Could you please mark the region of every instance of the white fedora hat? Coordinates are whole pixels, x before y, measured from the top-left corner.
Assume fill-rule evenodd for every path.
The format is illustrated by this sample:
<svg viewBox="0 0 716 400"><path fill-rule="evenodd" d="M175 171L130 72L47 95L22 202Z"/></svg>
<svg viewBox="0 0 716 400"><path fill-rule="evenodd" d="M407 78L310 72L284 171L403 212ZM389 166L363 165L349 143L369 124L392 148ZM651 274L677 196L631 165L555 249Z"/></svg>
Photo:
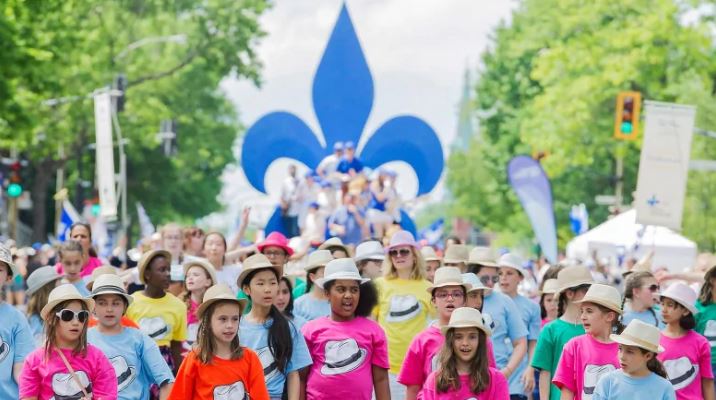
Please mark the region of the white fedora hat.
<svg viewBox="0 0 716 400"><path fill-rule="evenodd" d="M364 260L374 260L383 261L385 258L385 252L383 247L380 242L371 240L359 244L356 248L356 252L354 258L356 262L360 262Z"/></svg>
<svg viewBox="0 0 716 400"><path fill-rule="evenodd" d="M567 267L559 271L557 279L558 281L558 287L555 296L557 296L562 292L568 289L577 287L583 285L590 285L594 283L593 278L588 268L580 265L576 265Z"/></svg>
<svg viewBox="0 0 716 400"><path fill-rule="evenodd" d="M547 294L554 294L558 289L558 280L556 279L549 279L544 282L544 283L540 292L540 295Z"/></svg>
<svg viewBox="0 0 716 400"><path fill-rule="evenodd" d="M442 334L445 334L450 328L457 328L474 327L483 331L487 336L491 336L491 330L484 325L482 315L480 311L471 307L461 307L454 310L452 314L448 325L441 327Z"/></svg>
<svg viewBox="0 0 716 400"><path fill-rule="evenodd" d="M13 276L17 276L19 272L16 266L12 260L12 255L9 248L0 242L0 261L8 265Z"/></svg>
<svg viewBox="0 0 716 400"><path fill-rule="evenodd" d="M325 267L330 261L334 260L334 258L329 250L316 250L309 254L308 258L307 263L304 268L307 273L321 267Z"/></svg>
<svg viewBox="0 0 716 400"><path fill-rule="evenodd" d="M367 351L359 347L355 339L349 338L343 340L326 342L325 349L325 359L324 364L321 369L321 374L326 375L337 375L346 373L354 370L360 367L364 362L367 355Z"/></svg>
<svg viewBox="0 0 716 400"><path fill-rule="evenodd" d="M45 320L47 320L51 311L59 304L64 302L74 300L84 302L87 307L89 312L92 312L94 305L94 300L90 298L84 298L72 284L61 284L51 291L48 299L48 303L43 307L40 313L41 317Z"/></svg>
<svg viewBox="0 0 716 400"><path fill-rule="evenodd" d="M39 268L31 273L26 282L28 287L26 295L30 296L38 290L47 284L58 280L62 278L56 271L55 266L45 266L40 268Z"/></svg>
<svg viewBox="0 0 716 400"><path fill-rule="evenodd" d="M431 246L425 246L421 248L421 253L425 261L437 261L441 262L442 260L436 253L433 247Z"/></svg>
<svg viewBox="0 0 716 400"><path fill-rule="evenodd" d="M468 294L470 292L481 290L483 291L485 295L489 295L492 291L492 289L484 285L477 275L473 273L464 273L461 275L464 283L468 284L472 287L468 290Z"/></svg>
<svg viewBox="0 0 716 400"><path fill-rule="evenodd" d="M184 275L185 276L189 269L196 266L201 268L205 270L212 282L212 286L218 283L217 277L216 270L212 264L207 260L203 258L194 258L182 264Z"/></svg>
<svg viewBox="0 0 716 400"><path fill-rule="evenodd" d="M432 293L434 289L449 286L462 286L466 292L472 290L472 285L463 281L460 271L457 267L441 267L435 271L435 274L433 284L426 289L427 293Z"/></svg>
<svg viewBox="0 0 716 400"><path fill-rule="evenodd" d="M112 274L104 274L97 277L97 278L94 282L92 291L89 297L93 298L93 299L100 295L111 294L117 295L123 297L131 305L133 301L133 296L128 295L124 287L124 282L120 276Z"/></svg>
<svg viewBox="0 0 716 400"><path fill-rule="evenodd" d="M238 287L242 287L244 279L253 271L264 269L274 269L280 277L281 272L280 268L273 265L266 256L260 253L258 253L249 257L245 260L243 264L243 268L237 280Z"/></svg>
<svg viewBox="0 0 716 400"><path fill-rule="evenodd" d="M499 268L510 268L514 269L524 278L527 274L525 270L522 266L522 259L516 255L512 253L504 253L499 259L497 263Z"/></svg>
<svg viewBox="0 0 716 400"><path fill-rule="evenodd" d="M496 268L498 265L495 260L496 258L491 248L483 246L477 246L470 251L468 259L468 264L483 265L483 266L492 267Z"/></svg>
<svg viewBox="0 0 716 400"><path fill-rule="evenodd" d="M197 318L201 319L203 314L210 305L218 301L229 301L236 302L239 306L241 315L248 301L247 299L238 299L236 295L228 285L221 283L210 287L204 294L203 300L196 312Z"/></svg>
<svg viewBox="0 0 716 400"><path fill-rule="evenodd" d="M649 324L637 319L632 320L621 334L611 334L610 339L620 344L639 347L648 351L659 353L663 352L664 348L659 345L660 341L660 331L656 326Z"/></svg>
<svg viewBox="0 0 716 400"><path fill-rule="evenodd" d="M351 255L350 249L344 244L340 238L336 237L331 237L319 246L319 250L330 250L335 248L339 248L343 250L349 258Z"/></svg>
<svg viewBox="0 0 716 400"><path fill-rule="evenodd" d="M676 282L668 286L665 290L660 293L660 296L672 299L690 311L692 315L693 315L699 312L695 305L697 299L697 295L690 287L685 284L680 282Z"/></svg>
<svg viewBox="0 0 716 400"><path fill-rule="evenodd" d="M579 301L575 301L575 303L594 303L605 307L622 315L623 311L621 307L621 296L618 290L613 286L602 284L592 284L583 298Z"/></svg>
<svg viewBox="0 0 716 400"><path fill-rule="evenodd" d="M467 264L469 256L469 248L465 245L459 244L455 244L448 247L447 248L444 255L443 262L444 264L453 263L463 263Z"/></svg>
<svg viewBox="0 0 716 400"><path fill-rule="evenodd" d="M324 277L316 280L316 285L323 290L325 284L329 281L342 279L343 280L355 280L362 284L370 280L367 278L362 278L354 261L349 258L343 258L330 261L326 266L324 272Z"/></svg>

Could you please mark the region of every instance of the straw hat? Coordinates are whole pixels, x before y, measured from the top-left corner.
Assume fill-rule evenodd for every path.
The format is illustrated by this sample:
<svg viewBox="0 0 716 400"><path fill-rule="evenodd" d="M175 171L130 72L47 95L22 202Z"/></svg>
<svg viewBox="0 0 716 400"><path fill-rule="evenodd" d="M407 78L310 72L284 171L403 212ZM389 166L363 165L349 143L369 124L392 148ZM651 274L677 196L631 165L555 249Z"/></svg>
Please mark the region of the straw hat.
<svg viewBox="0 0 716 400"><path fill-rule="evenodd" d="M46 266L39 268L30 274L26 281L28 288L25 295L30 296L38 290L47 284L54 281L61 279L61 277L56 271L55 266Z"/></svg>
<svg viewBox="0 0 716 400"><path fill-rule="evenodd" d="M418 250L419 246L414 237L410 232L403 230L399 230L393 234L390 238L389 246L384 250L388 251L394 248L402 246L410 246Z"/></svg>
<svg viewBox="0 0 716 400"><path fill-rule="evenodd" d="M425 261L437 261L442 262L441 258L437 255L433 247L431 246L425 246L421 248L421 253Z"/></svg>
<svg viewBox="0 0 716 400"><path fill-rule="evenodd" d="M216 271L214 267L208 260L201 258L195 258L186 262L182 265L185 277L190 268L196 266L204 269L209 276L211 280L213 285L217 284L218 282Z"/></svg>
<svg viewBox="0 0 716 400"><path fill-rule="evenodd" d="M621 315L623 311L621 307L621 297L618 290L614 287L609 285L595 283L591 285L584 297L579 301L575 301L575 303L594 303L608 308L611 310L616 312Z"/></svg>
<svg viewBox="0 0 716 400"><path fill-rule="evenodd" d="M8 265L10 269L11 275L15 276L19 273L17 268L15 264L13 263L12 259L12 255L9 248L0 242L0 261Z"/></svg>
<svg viewBox="0 0 716 400"><path fill-rule="evenodd" d="M325 267L330 261L334 260L334 258L329 250L317 250L309 254L308 258L307 263L304 268L307 274L315 270L321 267Z"/></svg>
<svg viewBox="0 0 716 400"><path fill-rule="evenodd" d="M664 291L660 293L660 297L666 297L675 301L690 311L692 315L700 312L696 309L695 304L697 299L697 295L690 287L685 284L680 282L676 282L668 286Z"/></svg>
<svg viewBox="0 0 716 400"><path fill-rule="evenodd" d="M472 290L472 285L464 282L460 270L456 267L443 267L436 270L432 286L426 288L427 293L432 293L434 289L449 286L462 286L466 292Z"/></svg>
<svg viewBox="0 0 716 400"><path fill-rule="evenodd" d="M85 285L86 288L91 291L94 283L97 278L102 275L109 274L117 275L116 267L106 265L102 265L104 266L99 267L92 271L92 273L90 277L87 281Z"/></svg>
<svg viewBox="0 0 716 400"><path fill-rule="evenodd" d="M47 320L49 316L48 314L59 304L66 301L73 300L84 302L90 312L94 309L94 300L90 298L84 298L72 284L63 284L58 286L50 292L48 302L42 309L40 313L41 317L45 320Z"/></svg>
<svg viewBox="0 0 716 400"><path fill-rule="evenodd" d="M385 257L385 252L380 242L371 240L359 244L356 248L356 252L354 258L356 262L360 262L364 260L372 260L383 261Z"/></svg>
<svg viewBox="0 0 716 400"><path fill-rule="evenodd" d="M636 346L651 352L660 353L664 351L663 347L659 345L660 341L660 332L657 326L649 324L634 318L620 335L614 334L610 334L610 339L620 344L630 346Z"/></svg>
<svg viewBox="0 0 716 400"><path fill-rule="evenodd" d="M499 259L497 264L499 268L510 268L514 269L523 277L528 276L525 270L522 266L522 261L517 255L510 253L504 253Z"/></svg>
<svg viewBox="0 0 716 400"><path fill-rule="evenodd" d="M280 276L282 272L280 268L273 265L265 255L259 253L249 257L245 260L243 264L243 268L237 280L237 283L240 288L243 286L244 280L247 276L251 272L263 269L272 269L276 271L279 276Z"/></svg>
<svg viewBox="0 0 716 400"><path fill-rule="evenodd" d="M461 275L464 283L468 284L472 287L468 291L468 293L475 291L482 290L485 295L489 295L492 291L492 289L484 285L477 275L473 273L464 273Z"/></svg>
<svg viewBox="0 0 716 400"><path fill-rule="evenodd" d="M164 250L151 250L151 251L144 253L138 264L138 271L139 279L142 284L146 284L144 277L145 272L150 263L154 258L159 257L163 257L167 259L170 264L172 259L171 255L168 251Z"/></svg>
<svg viewBox="0 0 716 400"><path fill-rule="evenodd" d="M482 315L480 311L471 307L461 307L454 310L452 314L448 325L441 327L442 334L445 334L450 328L459 328L474 327L483 331L488 336L492 335L490 329L484 325Z"/></svg>
<svg viewBox="0 0 716 400"><path fill-rule="evenodd" d="M470 251L468 259L468 264L473 264L496 268L499 266L495 261L496 258L491 248L482 246L477 246Z"/></svg>
<svg viewBox="0 0 716 400"><path fill-rule="evenodd" d="M553 294L557 292L558 288L558 280L556 279L549 279L544 282L541 292L540 290L540 295L547 294Z"/></svg>
<svg viewBox="0 0 716 400"><path fill-rule="evenodd" d="M133 297L127 294L122 278L115 274L105 274L97 277L97 278L94 282L93 289L89 297L94 298L97 296L107 294L112 294L122 296L130 305L133 301Z"/></svg>
<svg viewBox="0 0 716 400"><path fill-rule="evenodd" d="M324 277L316 280L316 286L323 289L326 282L340 279L345 280L354 280L359 281L361 284L371 280L367 278L362 278L354 261L349 258L339 258L331 261L325 266Z"/></svg>
<svg viewBox="0 0 716 400"><path fill-rule="evenodd" d="M465 245L459 244L455 244L448 247L447 248L444 256L443 263L467 263L469 256L469 248Z"/></svg>
<svg viewBox="0 0 716 400"><path fill-rule="evenodd" d="M336 247L341 248L347 255L349 257L352 255L348 247L344 244L340 238L336 237L332 237L324 242L319 246L319 250L329 250Z"/></svg>
<svg viewBox="0 0 716 400"><path fill-rule="evenodd" d="M235 294L228 285L221 283L210 287L205 293L201 304L196 311L197 318L201 319L203 314L210 305L218 301L232 301L237 303L240 308L240 314L243 314L243 311L249 301L246 299L237 299Z"/></svg>
<svg viewBox="0 0 716 400"><path fill-rule="evenodd" d="M555 297L565 290L586 284L593 284L593 278L589 270L586 267L579 265L563 268L558 274L558 287L555 293Z"/></svg>

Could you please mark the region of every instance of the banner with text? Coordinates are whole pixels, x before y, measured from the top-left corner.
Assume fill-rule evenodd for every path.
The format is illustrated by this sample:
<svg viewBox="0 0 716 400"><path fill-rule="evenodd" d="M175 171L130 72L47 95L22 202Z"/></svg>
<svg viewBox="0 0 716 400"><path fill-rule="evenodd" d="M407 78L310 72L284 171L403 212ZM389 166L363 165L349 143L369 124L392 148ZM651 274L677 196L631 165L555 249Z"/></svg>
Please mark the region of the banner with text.
<svg viewBox="0 0 716 400"><path fill-rule="evenodd" d="M100 215L109 221L117 219L117 201L115 187L115 174L114 167L111 105L111 97L109 93L100 93L94 96L95 125L96 141L96 163L97 183L101 210Z"/></svg>

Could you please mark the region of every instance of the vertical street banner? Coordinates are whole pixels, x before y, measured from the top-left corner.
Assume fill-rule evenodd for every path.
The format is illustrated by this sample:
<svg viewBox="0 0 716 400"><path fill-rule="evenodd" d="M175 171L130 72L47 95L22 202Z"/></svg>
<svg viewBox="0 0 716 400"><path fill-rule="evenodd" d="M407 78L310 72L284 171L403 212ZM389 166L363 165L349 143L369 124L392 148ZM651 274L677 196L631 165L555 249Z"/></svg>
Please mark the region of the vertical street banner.
<svg viewBox="0 0 716 400"><path fill-rule="evenodd" d="M695 121L695 110L693 106L647 101L644 106L646 119L638 173L637 189L635 201L636 222L645 225L657 225L680 231L687 183L692 139Z"/></svg>
<svg viewBox="0 0 716 400"><path fill-rule="evenodd" d="M117 201L115 189L115 179L113 146L111 97L109 93L99 93L94 96L95 127L96 139L96 168L97 184L101 211L100 215L109 221L117 219Z"/></svg>
<svg viewBox="0 0 716 400"><path fill-rule="evenodd" d="M527 156L521 155L513 158L509 163L507 169L509 182L520 201L530 221L535 235L544 255L550 263L555 264L558 260L557 235L550 181L539 162Z"/></svg>

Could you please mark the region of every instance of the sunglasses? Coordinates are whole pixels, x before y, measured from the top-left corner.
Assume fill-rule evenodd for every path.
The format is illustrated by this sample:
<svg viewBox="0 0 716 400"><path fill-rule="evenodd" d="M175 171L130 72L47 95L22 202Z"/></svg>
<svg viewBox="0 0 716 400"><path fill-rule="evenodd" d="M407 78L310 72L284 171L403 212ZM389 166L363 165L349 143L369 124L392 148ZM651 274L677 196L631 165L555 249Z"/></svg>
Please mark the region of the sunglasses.
<svg viewBox="0 0 716 400"><path fill-rule="evenodd" d="M647 287L647 288L650 292L655 293L659 291L660 290L660 286L656 284L653 284Z"/></svg>
<svg viewBox="0 0 716 400"><path fill-rule="evenodd" d="M480 276L479 278L482 283L486 285L490 283L490 281L494 284L498 283L499 281L499 276Z"/></svg>
<svg viewBox="0 0 716 400"><path fill-rule="evenodd" d="M80 323L86 322L89 316L89 312L86 310L82 310L77 312L67 309L63 309L55 313L55 315L65 322L69 322L76 318Z"/></svg>
<svg viewBox="0 0 716 400"><path fill-rule="evenodd" d="M402 249L398 250L391 250L389 251L389 255L392 257L396 257L400 256L401 257L405 257L411 254L411 250L407 249Z"/></svg>

